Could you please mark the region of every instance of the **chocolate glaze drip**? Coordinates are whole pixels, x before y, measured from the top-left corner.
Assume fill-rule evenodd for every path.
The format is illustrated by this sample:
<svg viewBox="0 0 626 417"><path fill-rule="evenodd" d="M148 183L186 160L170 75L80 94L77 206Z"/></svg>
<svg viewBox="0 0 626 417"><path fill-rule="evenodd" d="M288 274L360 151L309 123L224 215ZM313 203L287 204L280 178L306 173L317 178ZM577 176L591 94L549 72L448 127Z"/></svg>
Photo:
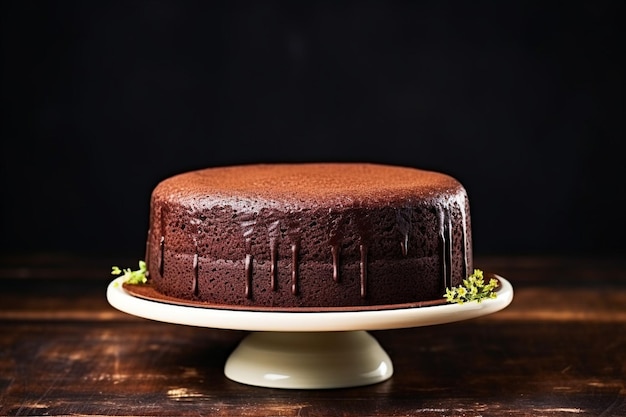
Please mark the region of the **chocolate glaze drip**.
<svg viewBox="0 0 626 417"><path fill-rule="evenodd" d="M160 256L159 261L159 275L163 277L164 269L164 252L165 250L164 245L165 237L162 235L160 239L159 246L159 252Z"/></svg>
<svg viewBox="0 0 626 417"><path fill-rule="evenodd" d="M360 294L363 299L367 296L367 246L363 244L359 245L360 250L360 254L361 258L360 263Z"/></svg>
<svg viewBox="0 0 626 417"><path fill-rule="evenodd" d="M339 269L340 257L340 250L343 236L341 228L342 218L338 217L332 220L330 224L329 233L329 239L328 243L330 244L333 265L333 269L332 276L333 280L338 283L340 279Z"/></svg>
<svg viewBox="0 0 626 417"><path fill-rule="evenodd" d="M464 274L469 275L471 271L468 271L468 265L469 263L468 258L467 235L467 221L466 217L465 204L464 200L459 202L459 209L461 214L462 224L462 239L463 261L463 270Z"/></svg>
<svg viewBox="0 0 626 417"><path fill-rule="evenodd" d="M331 247L331 251L333 264L333 279L335 282L339 282L339 270L338 272L339 266L339 245L335 244L334 243Z"/></svg>
<svg viewBox="0 0 626 417"><path fill-rule="evenodd" d="M278 250L278 245L277 240L280 233L280 221L274 221L268 225L268 231L270 246L270 286L272 291L277 291L277 272Z"/></svg>
<svg viewBox="0 0 626 417"><path fill-rule="evenodd" d="M161 235L159 243L159 275L163 278L164 270L164 265L165 249L164 245L165 239L166 227L165 219L167 210L165 206L161 206L159 214L160 218L160 233Z"/></svg>
<svg viewBox="0 0 626 417"><path fill-rule="evenodd" d="M252 250L252 239L257 222L255 215L251 214L246 214L241 216L240 226L243 232L243 236L245 240L245 250L246 252L244 264L245 274L245 296L248 300L252 298L252 290L251 292L253 273L253 258L251 254Z"/></svg>
<svg viewBox="0 0 626 417"><path fill-rule="evenodd" d="M242 215L242 220L240 221L240 225L243 231L243 235L246 240L246 243L249 244L250 242L250 237L253 235L256 224L256 219L251 215L245 215L247 216Z"/></svg>
<svg viewBox="0 0 626 417"><path fill-rule="evenodd" d="M251 254L247 254L245 258L245 279L246 277L245 284L245 297L249 299L252 297L252 293L251 289L253 272L252 261L253 259Z"/></svg>
<svg viewBox="0 0 626 417"><path fill-rule="evenodd" d="M193 279L192 288L192 292L196 297L199 293L198 280L199 272L198 251L197 244L196 247L196 253L194 254L193 261Z"/></svg>
<svg viewBox="0 0 626 417"><path fill-rule="evenodd" d="M277 275L277 258L278 250L277 245L275 240L270 243L271 246L270 251L270 286L272 291L276 291L277 287L276 279Z"/></svg>
<svg viewBox="0 0 626 417"><path fill-rule="evenodd" d="M371 237L372 230L371 221L366 209L360 209L355 218L355 223L360 239L359 249L360 251L360 292L361 298L365 298L367 295L367 253L368 249L366 243L372 240L372 235Z"/></svg>
<svg viewBox="0 0 626 417"><path fill-rule="evenodd" d="M452 230L449 210L446 206L439 209L440 229L439 233L442 253L442 283L444 289L449 287L451 282L451 277L452 239Z"/></svg>
<svg viewBox="0 0 626 417"><path fill-rule="evenodd" d="M145 247L145 261L147 265L150 265L151 258L150 249L150 235L151 231L149 228L148 231ZM148 270L146 275L149 277L149 272Z"/></svg>
<svg viewBox="0 0 626 417"><path fill-rule="evenodd" d="M396 211L396 225L398 229L403 236L403 239L400 243L402 251L403 256L407 256L408 252L409 232L411 224L411 212L410 208L401 208Z"/></svg>
<svg viewBox="0 0 626 417"><path fill-rule="evenodd" d="M298 295L298 260L299 244L294 242L291 246L292 254L292 269L291 276L292 280L291 285L291 291L293 295Z"/></svg>
<svg viewBox="0 0 626 417"><path fill-rule="evenodd" d="M401 247L403 256L407 256L408 250L408 233L405 233L404 238L404 240L400 242Z"/></svg>

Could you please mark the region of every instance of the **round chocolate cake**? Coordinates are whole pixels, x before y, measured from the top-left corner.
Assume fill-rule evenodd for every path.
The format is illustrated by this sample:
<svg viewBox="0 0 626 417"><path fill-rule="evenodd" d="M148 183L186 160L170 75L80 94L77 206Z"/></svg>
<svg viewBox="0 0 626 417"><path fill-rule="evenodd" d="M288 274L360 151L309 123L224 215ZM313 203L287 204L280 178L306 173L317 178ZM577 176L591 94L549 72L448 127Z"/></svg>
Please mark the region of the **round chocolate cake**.
<svg viewBox="0 0 626 417"><path fill-rule="evenodd" d="M469 206L466 191L458 181L444 174L404 167L356 163L308 163L304 164L268 164L210 168L181 174L162 181L154 190L152 196L146 258L151 286L159 293L168 297L219 306L295 308L393 305L440 299L447 287L458 285L473 269Z"/></svg>

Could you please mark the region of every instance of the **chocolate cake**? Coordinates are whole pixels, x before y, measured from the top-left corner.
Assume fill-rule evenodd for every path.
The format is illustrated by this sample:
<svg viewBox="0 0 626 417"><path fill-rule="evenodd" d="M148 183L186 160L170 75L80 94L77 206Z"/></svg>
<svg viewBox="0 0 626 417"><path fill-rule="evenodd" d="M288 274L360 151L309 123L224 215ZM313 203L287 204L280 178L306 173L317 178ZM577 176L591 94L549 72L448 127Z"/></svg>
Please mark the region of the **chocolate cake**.
<svg viewBox="0 0 626 417"><path fill-rule="evenodd" d="M218 306L300 308L392 305L440 299L446 287L458 285L473 269L469 206L466 191L458 181L444 174L404 167L357 163L308 163L304 164L264 164L209 168L176 175L161 182L152 193L146 258L150 285L159 293L167 297Z"/></svg>

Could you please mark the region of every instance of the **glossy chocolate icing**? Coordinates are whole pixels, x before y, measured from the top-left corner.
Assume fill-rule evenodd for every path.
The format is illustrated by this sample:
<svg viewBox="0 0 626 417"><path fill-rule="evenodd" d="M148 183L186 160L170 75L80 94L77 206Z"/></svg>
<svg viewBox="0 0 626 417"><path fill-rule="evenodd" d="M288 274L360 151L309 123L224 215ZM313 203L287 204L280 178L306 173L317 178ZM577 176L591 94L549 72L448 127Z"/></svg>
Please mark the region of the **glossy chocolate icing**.
<svg viewBox="0 0 626 417"><path fill-rule="evenodd" d="M162 181L154 190L152 196L146 259L152 285L158 291L170 297L227 305L275 307L328 307L401 304L441 298L446 286L458 285L472 270L471 230L467 193L459 182L445 174L403 167L356 163L319 163L315 164L271 164L210 168L181 174Z"/></svg>

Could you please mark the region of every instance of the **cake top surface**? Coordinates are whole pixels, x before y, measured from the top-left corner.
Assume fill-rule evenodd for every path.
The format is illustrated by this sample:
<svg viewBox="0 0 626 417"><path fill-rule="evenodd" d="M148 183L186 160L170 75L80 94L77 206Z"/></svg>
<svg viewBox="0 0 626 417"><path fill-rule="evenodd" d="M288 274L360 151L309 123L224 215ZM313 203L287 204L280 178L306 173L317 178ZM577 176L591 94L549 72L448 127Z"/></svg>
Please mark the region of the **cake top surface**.
<svg viewBox="0 0 626 417"><path fill-rule="evenodd" d="M435 197L445 193L457 193L464 190L460 183L452 177L441 173L405 167L365 163L297 163L293 164L258 164L208 168L184 173L165 179L154 190L153 196L169 196L177 201L205 205L229 204L259 202L298 206L305 206L323 201L344 205L367 205L407 199L412 197L421 198L429 196Z"/></svg>

